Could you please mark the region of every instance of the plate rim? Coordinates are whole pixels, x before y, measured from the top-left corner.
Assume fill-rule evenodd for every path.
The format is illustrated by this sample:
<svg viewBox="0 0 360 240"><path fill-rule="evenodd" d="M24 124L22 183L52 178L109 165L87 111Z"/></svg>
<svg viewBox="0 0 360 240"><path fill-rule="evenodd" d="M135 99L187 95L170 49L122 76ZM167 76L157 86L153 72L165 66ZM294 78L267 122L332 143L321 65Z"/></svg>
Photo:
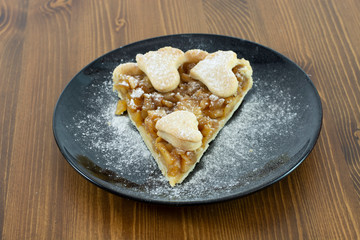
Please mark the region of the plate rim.
<svg viewBox="0 0 360 240"><path fill-rule="evenodd" d="M224 202L241 198L257 192L266 188L283 179L291 173L307 158L314 148L321 132L323 121L323 109L321 99L318 91L313 82L305 71L296 63L286 56L271 48L255 42L237 37L224 35L203 33L184 33L180 34L175 34L158 36L137 41L124 45L105 53L93 60L76 73L64 87L56 102L54 109L52 123L52 128L55 141L62 155L72 168L87 180L96 186L108 192L124 198L147 203L162 205L179 206L200 205ZM314 92L319 108L318 114L319 114L318 128L314 138L310 139L311 140L306 148L306 152L299 158L294 165L291 164L289 169L281 172L281 175L276 177L272 180L255 187L242 192L228 195L224 197L211 198L207 199L190 201L188 200L166 200L147 198L126 194L122 192L116 191L102 184L102 182L110 183L96 177L91 178L76 165L72 155L66 151L66 149L61 146L56 129L56 116L58 107L61 99L64 93L71 83L76 80L77 76L90 66L104 57L122 49L128 47L146 42L170 38L190 37L195 36L204 38L211 37L227 38L258 46L274 53L284 59L289 63L294 65L306 76L306 80L310 85Z"/></svg>

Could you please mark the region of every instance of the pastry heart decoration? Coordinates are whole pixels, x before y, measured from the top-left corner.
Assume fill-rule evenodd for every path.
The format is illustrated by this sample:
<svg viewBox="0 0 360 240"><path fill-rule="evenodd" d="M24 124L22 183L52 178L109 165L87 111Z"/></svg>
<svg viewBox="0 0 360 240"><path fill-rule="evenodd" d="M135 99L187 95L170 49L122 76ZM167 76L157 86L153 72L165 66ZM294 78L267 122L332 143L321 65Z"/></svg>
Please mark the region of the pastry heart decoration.
<svg viewBox="0 0 360 240"><path fill-rule="evenodd" d="M198 128L198 122L195 115L191 112L187 111L175 111L165 116L158 120L155 126L158 131L158 136L159 136L176 147L186 151L191 150L195 150L201 146L202 142L202 135Z"/></svg>
<svg viewBox="0 0 360 240"><path fill-rule="evenodd" d="M137 54L136 59L139 68L148 76L151 83L156 90L160 92L168 92L176 89L180 82L180 78L178 70L179 66L183 64L186 59L183 51L173 48L169 47L165 47L155 51L150 51L144 55L142 54Z"/></svg>
<svg viewBox="0 0 360 240"><path fill-rule="evenodd" d="M237 57L236 53L232 51L217 51L217 52L207 55L205 59L199 62L195 67L191 69L190 74L191 77L200 81L206 85L211 92L220 97L228 97L235 94L238 86L238 82L236 77L232 70L236 65L238 65L240 60Z"/></svg>

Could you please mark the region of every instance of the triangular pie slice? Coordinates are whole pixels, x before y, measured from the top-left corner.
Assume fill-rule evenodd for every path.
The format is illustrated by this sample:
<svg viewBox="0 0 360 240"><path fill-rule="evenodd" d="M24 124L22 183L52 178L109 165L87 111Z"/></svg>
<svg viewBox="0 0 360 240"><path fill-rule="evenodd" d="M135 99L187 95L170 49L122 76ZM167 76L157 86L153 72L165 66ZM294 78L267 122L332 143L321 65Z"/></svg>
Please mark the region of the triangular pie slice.
<svg viewBox="0 0 360 240"><path fill-rule="evenodd" d="M236 54L231 51L219 51L211 53L197 49L190 50L185 53L178 49L170 47L165 47L155 51L151 51L145 54L137 54L135 63L124 63L115 68L113 75L113 88L118 92L120 99L117 105L116 114L120 115L126 110L130 118L139 131L145 143L151 152L160 169L169 182L171 186L182 182L194 168L211 142L240 105L244 97L253 85L252 74L252 69L248 61L244 59L238 59Z"/></svg>

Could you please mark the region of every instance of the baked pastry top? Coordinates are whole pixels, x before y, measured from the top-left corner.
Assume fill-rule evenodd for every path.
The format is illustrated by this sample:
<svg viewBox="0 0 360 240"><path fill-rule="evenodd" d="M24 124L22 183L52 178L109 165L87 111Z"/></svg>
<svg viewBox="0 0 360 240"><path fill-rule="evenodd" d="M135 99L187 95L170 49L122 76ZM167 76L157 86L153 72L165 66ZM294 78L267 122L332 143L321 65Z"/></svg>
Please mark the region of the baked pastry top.
<svg viewBox="0 0 360 240"><path fill-rule="evenodd" d="M121 64L114 69L113 76L113 88L118 92L120 99L117 105L116 114L119 115L126 111L134 124L137 128L163 174L172 186L182 182L194 168L210 143L240 105L245 95L251 88L253 83L252 76L252 69L248 61L244 59L238 59L235 52L229 51L219 51L212 53L197 49L190 50L186 52L170 47L165 47L158 50L136 55L136 63L127 63Z"/></svg>

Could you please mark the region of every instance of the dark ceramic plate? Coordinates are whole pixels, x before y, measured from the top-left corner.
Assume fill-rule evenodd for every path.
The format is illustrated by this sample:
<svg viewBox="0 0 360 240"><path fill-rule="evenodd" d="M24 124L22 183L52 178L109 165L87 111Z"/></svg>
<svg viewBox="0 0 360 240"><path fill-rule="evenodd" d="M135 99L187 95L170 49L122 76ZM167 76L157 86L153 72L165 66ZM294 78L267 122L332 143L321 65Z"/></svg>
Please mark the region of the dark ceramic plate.
<svg viewBox="0 0 360 240"><path fill-rule="evenodd" d="M155 203L177 205L186 205L216 202L237 198L259 190L278 181L295 169L308 155L316 143L322 123L322 108L318 93L308 76L292 61L280 54L259 44L232 37L202 34L181 34L161 37L145 40L127 45L108 53L92 62L77 74L65 88L59 99L54 112L53 127L54 135L60 150L72 167L89 181L110 192L127 198ZM112 71L118 64L134 60L136 54L158 49L165 46L171 46L184 50L199 48L211 52L218 50L234 50L242 58L249 60L254 70L254 87L245 98L243 103L213 142L195 169L181 185L171 188L160 172L136 129L130 123L127 116L114 117L114 113L117 96L112 90L111 81Z"/></svg>

